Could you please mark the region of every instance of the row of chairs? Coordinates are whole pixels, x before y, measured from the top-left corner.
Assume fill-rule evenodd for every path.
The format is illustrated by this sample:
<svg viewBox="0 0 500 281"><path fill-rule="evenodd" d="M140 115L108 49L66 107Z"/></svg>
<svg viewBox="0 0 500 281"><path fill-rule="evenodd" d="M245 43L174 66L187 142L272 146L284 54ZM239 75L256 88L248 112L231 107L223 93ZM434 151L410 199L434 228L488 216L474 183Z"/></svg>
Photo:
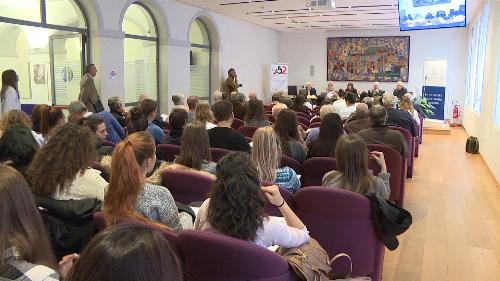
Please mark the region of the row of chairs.
<svg viewBox="0 0 500 281"><path fill-rule="evenodd" d="M176 200L188 204L195 201L202 201L206 199L213 183L212 180L204 176L185 171L170 169L163 172L162 177L162 184L168 188ZM302 187L315 186L321 186L323 176L328 172L338 168L335 158L327 157L314 157L305 161L303 165L288 156L282 156L281 161L281 167L291 167L297 174L301 175ZM368 145L369 151L380 151L384 153L387 165L387 169L391 176L390 181L391 191L390 200L395 201L398 206L402 207L404 203L406 168L406 161L397 151L390 147L383 145ZM180 152L180 147L175 145L162 144L157 147L169 161L173 161ZM213 148L211 149L213 161L217 161L231 152L227 150ZM379 166L374 162L370 162L369 166L374 174L378 174L380 170Z"/></svg>
<svg viewBox="0 0 500 281"><path fill-rule="evenodd" d="M371 208L369 200L363 196L351 192L321 187L310 187L299 190L294 196L286 197L289 204L306 225L311 236L317 240L325 249L331 258L340 253L346 253L351 257L353 266L352 276L368 276L377 281L381 280L384 254L384 246L381 241L377 239L371 219ZM164 230L165 235L183 263L185 272L186 280L217 280L222 281L237 280L297 280L290 270L286 261L280 256L271 251L241 240L209 232L195 231L184 231L179 234ZM335 274L346 275L349 271L349 264L345 261L339 260L332 265ZM105 229L104 217L102 213L95 213L94 218L99 229ZM132 220L120 220L119 223L132 223Z"/></svg>

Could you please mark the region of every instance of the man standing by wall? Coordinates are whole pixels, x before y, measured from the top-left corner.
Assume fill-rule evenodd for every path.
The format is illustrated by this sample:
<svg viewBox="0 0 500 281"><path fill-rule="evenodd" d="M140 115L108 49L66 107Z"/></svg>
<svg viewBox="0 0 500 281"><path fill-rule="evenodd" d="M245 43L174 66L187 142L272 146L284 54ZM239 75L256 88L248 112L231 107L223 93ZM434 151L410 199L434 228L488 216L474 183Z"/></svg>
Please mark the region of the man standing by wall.
<svg viewBox="0 0 500 281"><path fill-rule="evenodd" d="M97 72L96 66L94 64L90 64L85 67L85 74L82 78L80 84L80 92L78 100L82 102L86 105L88 111L95 113L100 112L105 110L100 99L96 88L93 79L96 76Z"/></svg>
<svg viewBox="0 0 500 281"><path fill-rule="evenodd" d="M230 68L228 71L228 77L225 81L223 85L223 99L229 99L231 95L232 92L238 92L238 88L243 86L241 85L243 84L239 84L237 79L237 75L234 68Z"/></svg>

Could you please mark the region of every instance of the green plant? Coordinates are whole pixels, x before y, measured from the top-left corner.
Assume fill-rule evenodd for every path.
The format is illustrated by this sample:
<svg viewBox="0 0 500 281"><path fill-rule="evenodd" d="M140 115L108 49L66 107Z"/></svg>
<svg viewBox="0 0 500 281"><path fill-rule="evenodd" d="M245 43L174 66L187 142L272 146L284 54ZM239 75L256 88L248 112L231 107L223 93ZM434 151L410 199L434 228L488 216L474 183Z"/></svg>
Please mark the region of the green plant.
<svg viewBox="0 0 500 281"><path fill-rule="evenodd" d="M412 101L417 104L421 107L421 109L423 114L425 118L427 118L433 114L435 109L435 107L429 103L427 99L422 97L417 97Z"/></svg>

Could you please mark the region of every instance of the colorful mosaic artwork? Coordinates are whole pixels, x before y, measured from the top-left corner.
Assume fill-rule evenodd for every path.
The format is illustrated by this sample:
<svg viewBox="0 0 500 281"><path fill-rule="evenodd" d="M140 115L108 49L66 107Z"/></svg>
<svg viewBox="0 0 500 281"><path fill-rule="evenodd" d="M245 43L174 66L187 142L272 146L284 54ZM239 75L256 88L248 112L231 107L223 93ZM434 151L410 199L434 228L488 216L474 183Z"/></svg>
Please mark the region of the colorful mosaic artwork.
<svg viewBox="0 0 500 281"><path fill-rule="evenodd" d="M401 79L404 83L408 81L409 71L409 62L410 40L410 36L391 36L389 37L350 37L328 38L327 43L327 80L340 81L366 81L395 82Z"/></svg>

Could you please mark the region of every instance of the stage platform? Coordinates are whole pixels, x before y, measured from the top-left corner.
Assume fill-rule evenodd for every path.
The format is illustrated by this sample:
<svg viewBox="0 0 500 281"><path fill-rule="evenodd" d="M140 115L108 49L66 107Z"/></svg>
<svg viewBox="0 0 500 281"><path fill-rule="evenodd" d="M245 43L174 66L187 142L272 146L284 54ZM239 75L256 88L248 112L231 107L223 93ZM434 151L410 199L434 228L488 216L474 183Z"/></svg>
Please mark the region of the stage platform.
<svg viewBox="0 0 500 281"><path fill-rule="evenodd" d="M429 119L424 119L424 124L423 128L424 134L446 135L449 135L451 132L451 128L448 122L448 121Z"/></svg>

